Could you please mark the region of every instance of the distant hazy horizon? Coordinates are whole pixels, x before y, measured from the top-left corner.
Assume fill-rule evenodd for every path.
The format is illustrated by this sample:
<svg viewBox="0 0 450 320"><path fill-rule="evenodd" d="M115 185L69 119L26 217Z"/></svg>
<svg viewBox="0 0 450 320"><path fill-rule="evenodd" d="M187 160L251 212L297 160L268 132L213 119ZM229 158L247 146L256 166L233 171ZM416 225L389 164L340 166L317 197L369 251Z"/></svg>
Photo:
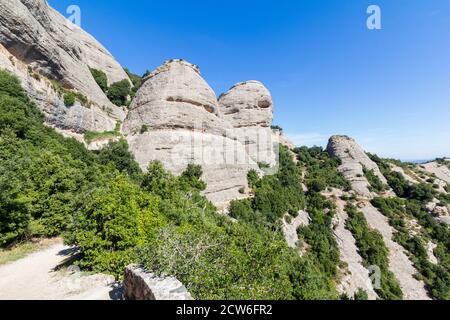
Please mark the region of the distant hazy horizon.
<svg viewBox="0 0 450 320"><path fill-rule="evenodd" d="M49 0L50 4L67 17L66 10L69 5L79 5L82 16L82 27L104 44L123 66L138 74L155 68L169 58L183 58L200 66L202 74L218 95L227 90L235 83L253 79L262 81L272 93L275 104L275 124L280 125L298 145L324 145L332 134L346 134L356 139L365 150L387 157L404 160L431 159L450 155L450 41L450 0L424 1L420 0L376 1L357 0L347 1L337 0L243 1L229 0L225 5L219 1L187 1L141 0L127 1ZM382 30L370 30L366 27L367 9L373 3L381 8Z"/></svg>

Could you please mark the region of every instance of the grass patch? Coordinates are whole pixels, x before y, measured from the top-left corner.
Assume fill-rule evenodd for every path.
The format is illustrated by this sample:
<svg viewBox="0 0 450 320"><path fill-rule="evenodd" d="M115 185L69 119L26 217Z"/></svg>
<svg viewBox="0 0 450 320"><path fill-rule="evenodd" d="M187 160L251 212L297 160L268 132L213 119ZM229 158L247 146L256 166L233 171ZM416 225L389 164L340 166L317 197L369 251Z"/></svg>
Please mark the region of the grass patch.
<svg viewBox="0 0 450 320"><path fill-rule="evenodd" d="M114 131L107 131L101 132L89 131L84 134L84 138L86 142L86 143L90 144L92 142L97 140L110 139L121 136L120 130L122 122L117 120L116 125Z"/></svg>
<svg viewBox="0 0 450 320"><path fill-rule="evenodd" d="M94 141L98 140L107 139L118 137L120 136L120 133L115 131L95 132L90 132L92 131L84 133L84 137L85 141L89 144Z"/></svg>

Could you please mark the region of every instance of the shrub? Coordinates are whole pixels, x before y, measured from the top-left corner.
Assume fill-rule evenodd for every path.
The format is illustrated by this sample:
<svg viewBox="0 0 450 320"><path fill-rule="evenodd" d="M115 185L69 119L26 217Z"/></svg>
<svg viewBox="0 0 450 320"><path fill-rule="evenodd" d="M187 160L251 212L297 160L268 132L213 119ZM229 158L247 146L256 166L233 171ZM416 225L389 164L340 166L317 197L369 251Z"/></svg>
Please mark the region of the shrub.
<svg viewBox="0 0 450 320"><path fill-rule="evenodd" d="M192 164L189 164L185 171L182 174L179 179L180 183L180 188L183 190L188 191L193 189L197 191L202 191L206 189L206 185L201 179L201 177L203 173L201 166Z"/></svg>
<svg viewBox="0 0 450 320"><path fill-rule="evenodd" d="M108 90L108 80L107 76L103 71L91 68L90 69L91 73L94 79L99 86L102 90L102 91L106 93Z"/></svg>
<svg viewBox="0 0 450 320"><path fill-rule="evenodd" d="M74 105L76 101L76 97L74 93L72 92L66 92L63 97L65 106L70 107Z"/></svg>
<svg viewBox="0 0 450 320"><path fill-rule="evenodd" d="M373 170L368 170L367 168L363 168L364 175L368 181L369 182L371 191L377 192L378 193L386 190L386 187L381 180L374 172Z"/></svg>
<svg viewBox="0 0 450 320"><path fill-rule="evenodd" d="M130 94L131 95L131 99L133 99L136 94L137 90L138 91L142 84L142 78L139 76L135 74L134 74L127 69L125 67L125 71L129 77L133 84L133 87Z"/></svg>
<svg viewBox="0 0 450 320"><path fill-rule="evenodd" d="M339 171L338 168L340 164L340 160L338 158L330 157L327 152L320 147L306 148L308 147L301 147L294 150L296 154L300 165L304 166L306 169L306 173L304 181L307 187L314 192L319 192L325 190L326 187L333 187L348 190L352 189L351 188L350 184Z"/></svg>
<svg viewBox="0 0 450 320"><path fill-rule="evenodd" d="M354 300L367 300L369 299L368 294L367 292L360 288L360 289L357 290L357 292L355 292L354 296Z"/></svg>
<svg viewBox="0 0 450 320"><path fill-rule="evenodd" d="M129 147L127 141L122 139L117 142L110 142L106 147L99 151L98 155L99 163L106 165L110 163L113 164L116 169L121 172L126 172L129 176L137 179L142 174L142 170L140 168L133 155L129 150Z"/></svg>
<svg viewBox="0 0 450 320"><path fill-rule="evenodd" d="M158 210L158 199L148 194L143 193L138 187L127 180L122 173L104 185L93 190L92 195L86 198L79 213L75 215L65 239L68 244L77 244L84 258L78 262L80 266L101 272L107 271L120 277L126 265L132 261L132 254L135 247L140 244L155 241L158 231L165 223Z"/></svg>
<svg viewBox="0 0 450 320"><path fill-rule="evenodd" d="M140 134L143 134L149 131L149 126L145 124L143 125L142 125L140 130Z"/></svg>
<svg viewBox="0 0 450 320"><path fill-rule="evenodd" d="M131 86L128 80L124 78L124 80L111 84L111 85L108 90L107 95L110 101L114 104L118 106L125 106L128 100L128 96L130 95Z"/></svg>

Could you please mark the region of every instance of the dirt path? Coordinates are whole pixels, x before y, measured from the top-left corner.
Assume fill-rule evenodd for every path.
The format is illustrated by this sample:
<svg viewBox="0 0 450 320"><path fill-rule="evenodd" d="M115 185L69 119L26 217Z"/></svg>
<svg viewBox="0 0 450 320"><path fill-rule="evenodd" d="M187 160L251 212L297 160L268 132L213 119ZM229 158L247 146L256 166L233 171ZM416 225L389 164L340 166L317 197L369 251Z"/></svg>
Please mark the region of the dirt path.
<svg viewBox="0 0 450 320"><path fill-rule="evenodd" d="M65 269L59 270L61 266L73 256L74 252L72 248L65 246L60 242L42 251L37 252L15 262L0 267L0 300L108 300L113 299L119 295L119 290L115 287L113 278L105 275L84 275L78 272L70 272Z"/></svg>

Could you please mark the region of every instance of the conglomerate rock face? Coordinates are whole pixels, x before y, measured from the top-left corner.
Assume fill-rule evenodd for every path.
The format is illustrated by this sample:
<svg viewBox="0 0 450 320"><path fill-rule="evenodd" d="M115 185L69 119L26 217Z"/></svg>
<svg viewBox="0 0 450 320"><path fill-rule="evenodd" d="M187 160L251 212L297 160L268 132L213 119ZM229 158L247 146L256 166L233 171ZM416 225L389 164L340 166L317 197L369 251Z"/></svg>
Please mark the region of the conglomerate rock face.
<svg viewBox="0 0 450 320"><path fill-rule="evenodd" d="M203 173L203 179L207 184L206 196L220 208L225 208L229 201L243 197L242 190L247 187L247 173L252 169L258 170L257 163L249 155L243 143L236 138L236 133L232 125L225 119L221 118L215 93L201 76L198 67L183 60L170 60L157 69L145 79L130 107L130 110L124 122L123 131L127 138L131 150L142 168L146 169L149 163L154 160L160 160L167 169L176 174L182 173L190 163L202 165Z"/></svg>
<svg viewBox="0 0 450 320"><path fill-rule="evenodd" d="M82 109L68 110L64 109L60 98L49 92L45 92L48 86L40 85L26 79L27 72L21 72L17 73L32 97L37 98L38 105L42 110L53 118L52 123L70 130L79 131L94 131L110 130L114 128L115 120L123 120L125 113L122 109L113 105L97 84L91 74L89 68L94 68L105 72L110 83L129 78L126 73L105 48L100 45L94 38L67 20L49 6L45 0L2 0L0 8L0 43L7 52L2 54L9 60L15 59L37 74L60 83L63 88L75 90L86 96L96 109L92 111ZM0 67L6 68L5 62Z"/></svg>
<svg viewBox="0 0 450 320"><path fill-rule="evenodd" d="M372 161L354 139L347 136L334 136L330 138L327 149L330 155L334 156L340 159L342 163L339 169L351 183L354 190L361 196L369 198L373 197L373 193L369 189L369 184L364 174L364 168L374 173L383 183L387 184L386 178L383 176L375 162Z"/></svg>
<svg viewBox="0 0 450 320"><path fill-rule="evenodd" d="M88 108L83 106L77 102L71 107L65 106L63 98L54 87L53 83L49 79L30 72L27 65L13 56L0 43L0 69L8 71L19 79L24 89L27 93L37 105L44 115L46 123L72 136L88 131L110 131L114 129L117 121L124 117L125 112L116 107L115 112L111 114L96 105L92 105Z"/></svg>
<svg viewBox="0 0 450 320"><path fill-rule="evenodd" d="M273 117L273 103L271 95L268 89L261 83L257 81L247 81L235 85L227 92L222 95L219 99L220 116L226 120L233 126L237 139L246 146L247 152L254 161L271 165L276 165L276 153L274 147L279 141L278 136L273 132L271 128Z"/></svg>
<svg viewBox="0 0 450 320"><path fill-rule="evenodd" d="M132 103L123 128L124 133L129 134L138 133L145 125L151 130L173 130L182 129L204 133L223 135L227 134L227 129L231 129L231 125L218 117L218 103L214 92L200 75L200 72L197 67L182 60L171 60L161 66L147 78L137 93Z"/></svg>

